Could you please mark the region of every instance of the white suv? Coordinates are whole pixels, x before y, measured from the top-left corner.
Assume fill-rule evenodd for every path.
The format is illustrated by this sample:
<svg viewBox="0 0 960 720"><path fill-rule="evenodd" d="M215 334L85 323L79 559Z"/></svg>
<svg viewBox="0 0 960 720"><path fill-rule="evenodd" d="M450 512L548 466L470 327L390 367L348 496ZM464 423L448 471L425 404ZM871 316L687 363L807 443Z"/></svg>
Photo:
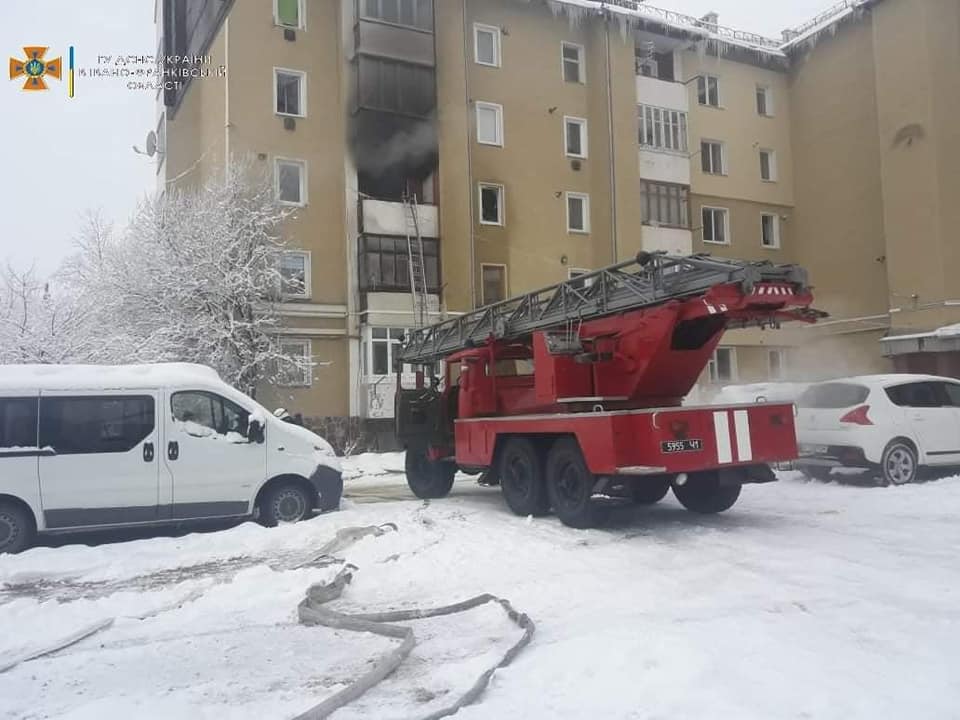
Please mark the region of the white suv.
<svg viewBox="0 0 960 720"><path fill-rule="evenodd" d="M874 471L885 484L906 484L916 480L921 466L960 466L960 381L936 376L893 374L854 377L812 385L800 398L797 423L800 454L796 466L808 476L823 479L836 467L860 468Z"/></svg>

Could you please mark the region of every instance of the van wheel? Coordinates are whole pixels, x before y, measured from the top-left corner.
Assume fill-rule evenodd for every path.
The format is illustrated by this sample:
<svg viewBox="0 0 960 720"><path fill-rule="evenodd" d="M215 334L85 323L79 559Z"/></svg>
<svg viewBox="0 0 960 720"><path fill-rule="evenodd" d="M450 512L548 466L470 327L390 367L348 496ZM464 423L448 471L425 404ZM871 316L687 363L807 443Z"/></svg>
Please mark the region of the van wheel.
<svg viewBox="0 0 960 720"><path fill-rule="evenodd" d="M692 473L685 484L673 486L675 496L686 509L693 512L703 514L714 514L723 512L731 508L739 497L741 490L741 484L721 485L719 473L713 472Z"/></svg>
<svg viewBox="0 0 960 720"><path fill-rule="evenodd" d="M312 500L306 490L300 485L293 483L281 483L266 492L261 502L260 509L260 522L267 527L274 527L282 523L291 523L300 521L310 516L312 509Z"/></svg>
<svg viewBox="0 0 960 720"><path fill-rule="evenodd" d="M457 468L454 462L432 461L426 456L426 449L419 449L407 448L405 462L405 469L408 485L412 492L420 499L439 499L447 496L452 488Z"/></svg>
<svg viewBox="0 0 960 720"><path fill-rule="evenodd" d="M915 482L918 474L918 461L917 454L912 447L902 440L893 440L885 449L882 457L881 466L882 480L889 485L902 485Z"/></svg>
<svg viewBox="0 0 960 720"><path fill-rule="evenodd" d="M32 544L35 534L35 528L33 520L29 513L19 506L11 503L0 503L0 554L7 553L16 554L26 549Z"/></svg>
<svg viewBox="0 0 960 720"><path fill-rule="evenodd" d="M505 444L500 452L499 473L501 489L508 507L518 516L543 516L549 512L550 503L544 477L544 460L542 450L532 441L522 438L510 438Z"/></svg>

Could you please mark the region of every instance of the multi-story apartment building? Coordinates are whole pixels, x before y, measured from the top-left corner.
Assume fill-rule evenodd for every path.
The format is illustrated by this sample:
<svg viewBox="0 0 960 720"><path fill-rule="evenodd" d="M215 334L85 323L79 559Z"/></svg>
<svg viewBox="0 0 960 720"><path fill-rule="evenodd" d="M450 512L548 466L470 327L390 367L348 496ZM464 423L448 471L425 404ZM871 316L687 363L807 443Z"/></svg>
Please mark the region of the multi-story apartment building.
<svg viewBox="0 0 960 720"><path fill-rule="evenodd" d="M952 338L922 335L960 318L952 285L960 249L951 235L951 193L959 180L951 161L960 149L951 112L960 102L956 76L960 7L948 0L851 0L777 41L723 27L715 14L696 19L627 0L161 0L156 14L164 55L206 56L227 75L199 78L161 97L161 181L193 182L240 155L256 158L274 177L279 199L297 208L287 233L284 347L317 363L296 387L263 389L268 401L295 408L312 418L360 418L389 427L393 394L392 357L403 332L415 322L406 240L416 227L422 235L430 320L553 283L633 255L641 249L802 263L812 271L821 306L835 316L818 328L729 332L704 378L704 385L826 375L896 366L948 369L950 345Z"/></svg>

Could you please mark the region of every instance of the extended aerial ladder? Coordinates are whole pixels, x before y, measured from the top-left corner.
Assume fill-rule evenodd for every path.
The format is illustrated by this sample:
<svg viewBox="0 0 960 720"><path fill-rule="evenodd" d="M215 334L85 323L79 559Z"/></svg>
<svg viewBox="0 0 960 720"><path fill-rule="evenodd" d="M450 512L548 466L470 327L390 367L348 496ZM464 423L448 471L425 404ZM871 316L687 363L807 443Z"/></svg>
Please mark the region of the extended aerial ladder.
<svg viewBox="0 0 960 720"><path fill-rule="evenodd" d="M796 457L792 405L764 405L706 409L682 407L727 329L747 327L774 328L787 321L815 322L826 315L812 308L813 298L805 270L796 266L722 259L704 255L684 257L642 253L636 258L433 325L411 330L397 354L396 362L418 368L416 388L404 388L398 380L397 434L407 448L407 473L410 486L419 497L440 497L449 492L457 468L484 472L488 480L500 483L509 507L521 515L542 515L552 507L566 524L582 527L596 522L595 495L628 494L638 501L659 501L671 487L684 505L699 512L719 512L733 505L742 484L774 480L769 464ZM442 379L433 375L442 364Z"/></svg>
<svg viewBox="0 0 960 720"><path fill-rule="evenodd" d="M409 215L409 221L405 217L407 233L408 267L415 322L415 327L419 329L425 327L428 314L428 293L423 242L420 226L419 210L416 195L404 197L404 204L405 215Z"/></svg>

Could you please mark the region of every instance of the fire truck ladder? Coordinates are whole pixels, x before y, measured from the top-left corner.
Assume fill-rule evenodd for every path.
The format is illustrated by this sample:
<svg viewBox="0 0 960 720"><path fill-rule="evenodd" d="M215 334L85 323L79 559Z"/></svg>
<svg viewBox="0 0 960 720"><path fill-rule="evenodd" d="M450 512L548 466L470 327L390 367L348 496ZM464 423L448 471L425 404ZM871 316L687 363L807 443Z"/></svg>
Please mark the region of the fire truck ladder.
<svg viewBox="0 0 960 720"><path fill-rule="evenodd" d="M809 289L806 270L797 266L723 259L702 255L679 257L641 252L635 259L608 267L555 285L476 310L429 327L421 327L409 333L399 352L399 361L412 364L431 364L457 351L479 345L491 337L501 340L521 338L533 332L569 328L577 323L637 309L659 305L673 299L689 298L704 294L716 285L739 283L745 294L751 294L757 283L791 284L798 293Z"/></svg>
<svg viewBox="0 0 960 720"><path fill-rule="evenodd" d="M406 222L409 275L414 314L414 326L418 329L424 328L427 324L428 304L428 291L426 277L423 242L419 224L419 217L417 200L416 195L404 197L405 213L409 213L410 222Z"/></svg>

